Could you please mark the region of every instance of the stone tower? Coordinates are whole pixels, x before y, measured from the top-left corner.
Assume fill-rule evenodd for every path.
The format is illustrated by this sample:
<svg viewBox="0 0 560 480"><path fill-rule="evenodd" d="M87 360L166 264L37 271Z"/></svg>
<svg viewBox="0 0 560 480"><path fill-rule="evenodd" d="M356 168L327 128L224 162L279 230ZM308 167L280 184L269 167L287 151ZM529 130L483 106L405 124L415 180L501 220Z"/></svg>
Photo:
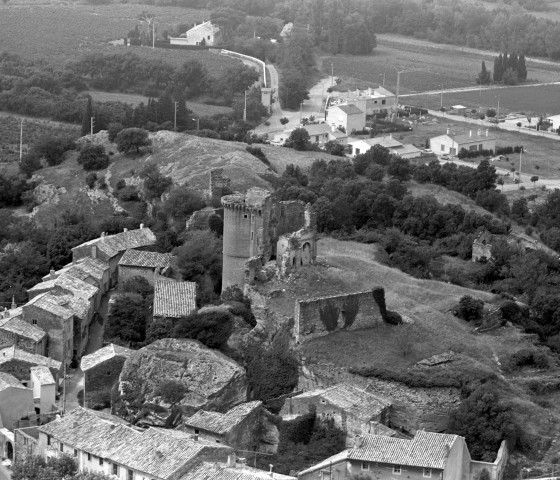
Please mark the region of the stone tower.
<svg viewBox="0 0 560 480"><path fill-rule="evenodd" d="M233 284L243 288L245 263L249 258L262 255L265 260L269 260L272 254L272 244L270 236L270 232L273 209L273 197L269 191L258 188L250 188L246 195L240 194L229 195L222 197L221 202L224 209L223 260L222 291Z"/></svg>

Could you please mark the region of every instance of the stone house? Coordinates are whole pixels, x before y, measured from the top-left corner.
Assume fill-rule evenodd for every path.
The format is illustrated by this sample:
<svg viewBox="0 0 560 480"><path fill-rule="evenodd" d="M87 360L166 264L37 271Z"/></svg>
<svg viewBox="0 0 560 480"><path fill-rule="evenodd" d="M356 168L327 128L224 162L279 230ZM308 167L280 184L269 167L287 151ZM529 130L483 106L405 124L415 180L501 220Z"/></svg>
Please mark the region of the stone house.
<svg viewBox="0 0 560 480"><path fill-rule="evenodd" d="M298 474L300 480L316 480L327 478L334 480L352 479L360 475L360 478L385 480L405 477L411 480L439 479L444 480L474 480L475 474L483 468L480 464L485 464L492 480L501 480L507 457L504 443L498 455L497 461L493 463L472 461L464 438L460 436L418 431L412 439L403 439L377 435L364 435L356 437L354 446L343 451Z"/></svg>
<svg viewBox="0 0 560 480"><path fill-rule="evenodd" d="M479 129L477 132L469 131L468 133L460 134L451 133L448 129L446 134L434 137L430 139L430 148L436 155L447 154L455 156L463 149L470 151L475 151L488 150L495 151L496 147L496 137L490 136L488 130L483 131Z"/></svg>
<svg viewBox="0 0 560 480"><path fill-rule="evenodd" d="M154 320L168 318L175 319L192 314L197 311L196 302L197 286L195 282L180 282L169 280L157 280L155 283L153 309L153 316Z"/></svg>
<svg viewBox="0 0 560 480"><path fill-rule="evenodd" d="M69 302L69 298L55 296L49 292L37 295L22 307L22 317L24 321L44 330L47 334L47 355L52 358L60 362L64 361L68 364L70 363L74 354L74 316L73 312L59 303L64 302Z"/></svg>
<svg viewBox="0 0 560 480"><path fill-rule="evenodd" d="M234 407L225 413L200 410L190 417L184 420L183 430L195 438L205 440L230 446L236 449L253 450L257 449L258 445L258 434L257 432L260 427L262 418L264 414L264 407L260 400L241 404Z"/></svg>
<svg viewBox="0 0 560 480"><path fill-rule="evenodd" d="M147 249L156 244L156 238L151 230L140 225L139 229L129 231L126 229L121 233L113 235L108 235L102 234L102 236L72 248L73 258L73 262L77 262L84 258L91 258L101 260L109 265L110 279L110 286L117 285L118 263L126 250L133 249Z"/></svg>
<svg viewBox="0 0 560 480"><path fill-rule="evenodd" d="M360 131L364 129L366 124L366 112L353 104L337 104L329 107L326 111L325 115L326 115L325 119L327 124L343 131L350 135L353 131Z"/></svg>
<svg viewBox="0 0 560 480"><path fill-rule="evenodd" d="M30 368L30 383L29 387L33 389L33 395L35 410L36 413L51 412L55 409L57 385L56 381L50 370L47 366L36 366Z"/></svg>
<svg viewBox="0 0 560 480"><path fill-rule="evenodd" d="M118 279L119 289L122 289L124 282L138 276L144 278L154 287L156 280L169 274L172 255L153 252L133 250L127 250L119 261L118 266Z"/></svg>
<svg viewBox="0 0 560 480"><path fill-rule="evenodd" d="M296 480L296 477L280 474L270 471L265 471L250 467L243 463L238 463L233 455L228 460L227 464L220 463L202 462L197 465L179 480L273 480Z"/></svg>
<svg viewBox="0 0 560 480"><path fill-rule="evenodd" d="M349 442L356 434L382 432L392 435L391 430L382 425L389 422L391 405L390 401L349 384L338 384L333 386L320 388L302 393L286 400L280 414L285 418L304 415L312 411L316 412L317 418L324 420L332 420L336 426L346 433Z"/></svg>
<svg viewBox="0 0 560 480"><path fill-rule="evenodd" d="M0 316L0 348L9 346L13 346L31 353L39 355L46 355L47 351L47 333L43 330L35 325L25 322L22 317L22 309L21 307L11 310L5 310Z"/></svg>
<svg viewBox="0 0 560 480"><path fill-rule="evenodd" d="M132 353L131 349L112 344L106 346L88 355L82 356L80 367L85 375L84 385L85 395L85 406L89 406L97 393L101 392L110 392L113 386L117 383L125 361Z"/></svg>
<svg viewBox="0 0 560 480"><path fill-rule="evenodd" d="M121 418L79 407L60 418L38 428L38 437L35 449L36 453L46 458L69 454L77 460L79 471L87 471L112 475L121 480L178 480L190 470L201 462L227 462L228 456L233 454L233 449L227 446L192 440L188 434L175 430L166 430L153 427L143 431L130 427Z"/></svg>
<svg viewBox="0 0 560 480"><path fill-rule="evenodd" d="M50 273L43 277L43 281L53 280L64 274L66 274L73 278L76 278L97 287L101 296L108 291L110 287L110 269L109 264L99 259L95 259L90 257L86 257L65 266L61 269L57 271L51 269Z"/></svg>
<svg viewBox="0 0 560 480"><path fill-rule="evenodd" d="M171 37L169 38L171 45L195 45L202 46L200 45L213 46L218 45L222 39L222 34L220 28L216 25L212 24L210 20L197 25L178 37Z"/></svg>
<svg viewBox="0 0 560 480"><path fill-rule="evenodd" d="M0 350L0 372L11 374L24 384L24 386L29 386L30 376L30 372L33 367L43 367L48 369L55 380L58 380L61 367L61 362L51 358L31 353L13 346Z"/></svg>
<svg viewBox="0 0 560 480"><path fill-rule="evenodd" d="M18 420L34 413L33 393L31 389L26 387L14 376L0 371L0 427L5 428L11 431L17 426Z"/></svg>
<svg viewBox="0 0 560 480"><path fill-rule="evenodd" d="M36 455L38 438L39 434L38 430L38 426L32 426L30 427L20 428L16 429L13 433L12 452L14 461L17 461L26 457Z"/></svg>

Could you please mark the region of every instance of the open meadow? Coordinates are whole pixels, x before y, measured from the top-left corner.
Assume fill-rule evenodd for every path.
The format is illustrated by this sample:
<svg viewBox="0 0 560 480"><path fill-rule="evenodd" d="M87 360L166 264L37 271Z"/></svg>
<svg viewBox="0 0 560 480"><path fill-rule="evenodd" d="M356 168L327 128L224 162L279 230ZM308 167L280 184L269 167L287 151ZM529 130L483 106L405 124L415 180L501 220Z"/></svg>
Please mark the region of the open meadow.
<svg viewBox="0 0 560 480"><path fill-rule="evenodd" d="M196 59L202 62L212 74L217 74L238 61L206 51L153 49L144 47L135 47L113 46L108 43L113 40L121 39L139 23L137 16L144 11L148 11L156 16L156 29L160 31L167 30L174 30L178 24L190 24L208 19L209 11L168 6L164 7L129 4L90 5L74 4L37 4L22 1L14 3L11 1L6 4L0 4L0 50L15 54L27 59L42 60L52 64L62 65L69 60L74 60L85 54L103 52L107 53L131 51L147 59L159 59L179 66L187 60Z"/></svg>
<svg viewBox="0 0 560 480"><path fill-rule="evenodd" d="M325 74L330 75L332 62L335 77L341 77L346 88L366 88L373 85L382 84L385 75L385 86L392 91L396 91L397 71L408 70L400 76L400 94L423 92L437 90L443 84L444 89L467 87L476 85L475 79L480 71L482 61L486 61L487 69L492 70L493 66L494 53L450 45L438 44L426 41L392 35L378 35L378 46L369 56L356 56L342 55L323 57L322 69ZM560 63L548 62L535 62L527 60L528 81L536 83L560 81Z"/></svg>

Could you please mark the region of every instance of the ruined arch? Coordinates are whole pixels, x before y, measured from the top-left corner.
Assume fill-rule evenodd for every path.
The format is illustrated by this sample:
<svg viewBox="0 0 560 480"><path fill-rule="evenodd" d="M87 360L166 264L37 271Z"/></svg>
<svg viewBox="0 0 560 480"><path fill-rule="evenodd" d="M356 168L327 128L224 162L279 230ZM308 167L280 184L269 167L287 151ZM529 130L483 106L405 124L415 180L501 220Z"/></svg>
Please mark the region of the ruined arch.
<svg viewBox="0 0 560 480"><path fill-rule="evenodd" d="M311 258L312 254L311 250L311 246L309 242L307 242L303 245L302 252L302 262L301 260L302 265L307 265L311 263Z"/></svg>
<svg viewBox="0 0 560 480"><path fill-rule="evenodd" d="M14 457L14 450L13 446L11 442L7 441L5 445L5 450L6 456L8 459L13 461Z"/></svg>

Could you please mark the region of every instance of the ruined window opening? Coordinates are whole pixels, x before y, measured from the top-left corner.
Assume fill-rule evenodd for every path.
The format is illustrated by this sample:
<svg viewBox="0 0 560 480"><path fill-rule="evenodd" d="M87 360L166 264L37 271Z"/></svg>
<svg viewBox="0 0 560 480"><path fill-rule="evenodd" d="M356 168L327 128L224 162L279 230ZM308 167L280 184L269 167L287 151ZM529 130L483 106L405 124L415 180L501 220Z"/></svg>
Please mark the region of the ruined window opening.
<svg viewBox="0 0 560 480"><path fill-rule="evenodd" d="M197 434L198 436L199 432L199 429L195 429L194 431L196 435Z"/></svg>
<svg viewBox="0 0 560 480"><path fill-rule="evenodd" d="M393 466L393 474L397 474L400 475L401 473L401 467L400 465L397 465Z"/></svg>
<svg viewBox="0 0 560 480"><path fill-rule="evenodd" d="M77 457L78 456L78 452L77 449L74 449L73 453L74 457Z"/></svg>
<svg viewBox="0 0 560 480"><path fill-rule="evenodd" d="M32 322L33 325L37 325L37 320L35 319L33 319Z"/></svg>
<svg viewBox="0 0 560 480"><path fill-rule="evenodd" d="M92 458L91 453L88 453L87 456L88 461L90 461L91 463Z"/></svg>
<svg viewBox="0 0 560 480"><path fill-rule="evenodd" d="M112 467L112 471L113 475L118 475L118 466L117 464L113 464Z"/></svg>
<svg viewBox="0 0 560 480"><path fill-rule="evenodd" d="M107 371L107 375L110 376L111 375L111 371Z"/></svg>
<svg viewBox="0 0 560 480"><path fill-rule="evenodd" d="M430 477L432 476L432 472L431 468L424 468L423 471L423 477L431 478Z"/></svg>
<svg viewBox="0 0 560 480"><path fill-rule="evenodd" d="M361 470L364 471L369 471L369 463L366 462L362 462L361 465Z"/></svg>
<svg viewBox="0 0 560 480"><path fill-rule="evenodd" d="M294 265L292 266L296 266L296 259L294 256L293 260L292 264Z"/></svg>
<svg viewBox="0 0 560 480"><path fill-rule="evenodd" d="M59 448L61 452L64 452L64 447L63 443L60 443Z"/></svg>
<svg viewBox="0 0 560 480"><path fill-rule="evenodd" d="M50 446L51 444L51 438L48 434L47 436L47 445Z"/></svg>
<svg viewBox="0 0 560 480"><path fill-rule="evenodd" d="M100 457L99 460L99 465L102 466L103 466L104 461L103 458Z"/></svg>
<svg viewBox="0 0 560 480"><path fill-rule="evenodd" d="M245 213L243 216L244 219L247 219L248 217L247 213L246 215Z"/></svg>

